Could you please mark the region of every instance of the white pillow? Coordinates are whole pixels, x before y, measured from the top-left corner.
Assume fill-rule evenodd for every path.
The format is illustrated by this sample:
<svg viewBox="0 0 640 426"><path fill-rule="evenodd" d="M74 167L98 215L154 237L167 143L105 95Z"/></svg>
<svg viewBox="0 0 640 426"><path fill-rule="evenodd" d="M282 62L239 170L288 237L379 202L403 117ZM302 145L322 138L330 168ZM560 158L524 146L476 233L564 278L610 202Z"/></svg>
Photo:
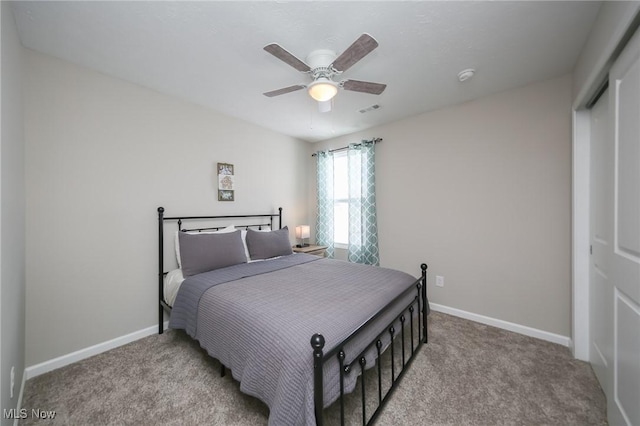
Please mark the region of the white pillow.
<svg viewBox="0 0 640 426"><path fill-rule="evenodd" d="M199 234L207 234L224 233L228 233L233 232L236 230L234 225L230 225L225 228L215 231L200 231L202 232L194 231L188 231L187 233L196 235ZM183 231L175 231L175 249L178 266L178 268L182 268L181 262L180 249L179 237L178 233ZM245 245L245 252L246 250L246 243Z"/></svg>
<svg viewBox="0 0 640 426"><path fill-rule="evenodd" d="M181 269L176 269L167 273L167 274L164 280L164 298L166 303L172 306L174 302L181 284L184 280L184 278Z"/></svg>

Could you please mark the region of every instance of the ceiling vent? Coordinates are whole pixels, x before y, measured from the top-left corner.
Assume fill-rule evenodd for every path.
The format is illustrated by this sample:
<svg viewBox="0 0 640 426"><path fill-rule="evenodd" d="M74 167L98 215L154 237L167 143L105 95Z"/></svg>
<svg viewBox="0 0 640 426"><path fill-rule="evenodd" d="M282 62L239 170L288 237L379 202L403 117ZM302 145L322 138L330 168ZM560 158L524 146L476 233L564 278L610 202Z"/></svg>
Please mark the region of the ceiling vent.
<svg viewBox="0 0 640 426"><path fill-rule="evenodd" d="M380 108L380 106L379 104L375 104L365 108L358 111L363 114L371 111L376 110Z"/></svg>

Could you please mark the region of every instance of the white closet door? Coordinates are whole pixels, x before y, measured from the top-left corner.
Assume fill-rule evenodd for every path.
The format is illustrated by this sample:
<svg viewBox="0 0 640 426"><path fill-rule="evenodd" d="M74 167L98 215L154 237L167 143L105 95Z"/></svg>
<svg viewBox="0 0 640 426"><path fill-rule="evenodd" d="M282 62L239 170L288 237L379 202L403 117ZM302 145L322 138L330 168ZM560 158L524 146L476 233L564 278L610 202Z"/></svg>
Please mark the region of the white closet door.
<svg viewBox="0 0 640 426"><path fill-rule="evenodd" d="M610 424L640 425L640 31L636 33L611 69L609 84L612 138L614 153L613 176L613 239L610 252L611 258L609 279L613 285L613 369L612 394L607 394Z"/></svg>
<svg viewBox="0 0 640 426"><path fill-rule="evenodd" d="M590 362L606 394L612 393L613 345L613 314L614 288L609 278L610 272L611 247L613 240L613 187L614 150L609 115L609 93L605 91L591 111L590 220L590 240L591 244L589 328L590 332Z"/></svg>

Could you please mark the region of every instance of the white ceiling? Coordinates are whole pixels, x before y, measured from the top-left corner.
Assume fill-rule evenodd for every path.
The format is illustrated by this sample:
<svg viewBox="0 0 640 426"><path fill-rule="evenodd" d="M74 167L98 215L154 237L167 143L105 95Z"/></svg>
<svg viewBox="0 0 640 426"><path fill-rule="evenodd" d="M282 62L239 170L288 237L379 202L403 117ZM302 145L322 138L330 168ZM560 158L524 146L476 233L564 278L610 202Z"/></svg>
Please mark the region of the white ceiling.
<svg viewBox="0 0 640 426"><path fill-rule="evenodd" d="M173 95L279 132L312 142L334 137L571 72L598 12L601 2L584 1L517 1L513 2L421 1L363 1L155 2L45 2L13 2L20 39L25 46L167 94ZM367 32L379 42L379 47L343 74L341 78L387 83L387 90L379 96L341 90L335 98L332 113L319 113L316 104L303 90L272 98L263 97L263 92L309 82L309 78L263 50L266 44L276 42L303 61L313 49L330 49L339 54L361 34ZM474 79L459 83L457 73L466 68L476 68ZM363 114L357 111L378 103L379 109Z"/></svg>

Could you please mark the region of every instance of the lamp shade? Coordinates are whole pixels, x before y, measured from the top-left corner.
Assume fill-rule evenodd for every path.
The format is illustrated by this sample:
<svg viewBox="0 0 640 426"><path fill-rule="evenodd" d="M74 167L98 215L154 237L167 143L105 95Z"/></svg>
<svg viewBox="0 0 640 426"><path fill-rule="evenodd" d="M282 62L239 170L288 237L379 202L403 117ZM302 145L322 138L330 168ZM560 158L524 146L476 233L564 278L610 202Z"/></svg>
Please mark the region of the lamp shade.
<svg viewBox="0 0 640 426"><path fill-rule="evenodd" d="M336 83L324 77L319 78L308 86L308 92L311 97L317 101L321 102L330 100L337 94L338 90Z"/></svg>
<svg viewBox="0 0 640 426"><path fill-rule="evenodd" d="M296 238L301 239L309 238L310 236L310 229L309 225L301 225L295 227Z"/></svg>

